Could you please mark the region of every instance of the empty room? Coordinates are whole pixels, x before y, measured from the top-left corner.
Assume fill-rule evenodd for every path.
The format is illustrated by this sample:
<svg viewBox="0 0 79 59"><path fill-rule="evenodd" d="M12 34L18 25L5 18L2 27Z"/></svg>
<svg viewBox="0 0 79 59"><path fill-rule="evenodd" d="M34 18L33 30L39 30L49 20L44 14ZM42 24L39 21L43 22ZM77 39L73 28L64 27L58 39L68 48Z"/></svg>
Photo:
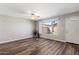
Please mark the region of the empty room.
<svg viewBox="0 0 79 59"><path fill-rule="evenodd" d="M0 55L79 55L79 3L0 3Z"/></svg>

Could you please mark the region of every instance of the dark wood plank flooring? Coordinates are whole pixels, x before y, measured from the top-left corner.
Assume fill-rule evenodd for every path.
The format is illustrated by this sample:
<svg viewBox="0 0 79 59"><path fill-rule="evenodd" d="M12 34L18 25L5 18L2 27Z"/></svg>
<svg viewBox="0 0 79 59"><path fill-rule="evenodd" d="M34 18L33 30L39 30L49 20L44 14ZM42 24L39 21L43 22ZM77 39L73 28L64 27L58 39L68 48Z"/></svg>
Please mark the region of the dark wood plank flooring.
<svg viewBox="0 0 79 59"><path fill-rule="evenodd" d="M0 53L3 52L11 52L11 54L16 55L20 55L18 54L23 55L31 54L32 50L33 51L32 55L79 55L79 45L75 44L66 43L52 40L44 39L40 38L39 40L27 39L20 40L8 43L4 44L0 44ZM30 46L31 46L31 47L30 48Z"/></svg>

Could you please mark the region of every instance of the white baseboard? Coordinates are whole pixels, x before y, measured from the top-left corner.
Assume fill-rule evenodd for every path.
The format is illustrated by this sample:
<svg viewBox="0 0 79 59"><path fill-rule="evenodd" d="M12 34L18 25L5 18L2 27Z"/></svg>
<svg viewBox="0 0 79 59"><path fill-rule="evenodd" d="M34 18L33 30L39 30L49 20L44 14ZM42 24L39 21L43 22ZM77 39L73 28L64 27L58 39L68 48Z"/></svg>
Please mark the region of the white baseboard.
<svg viewBox="0 0 79 59"><path fill-rule="evenodd" d="M19 39L15 39L11 40L13 39L5 41L1 41L0 44L2 44L10 42L19 40L23 39L32 38L32 35L28 36L30 37L24 37Z"/></svg>
<svg viewBox="0 0 79 59"><path fill-rule="evenodd" d="M49 38L41 37L42 38L53 40L63 42L67 42L64 40L53 39Z"/></svg>

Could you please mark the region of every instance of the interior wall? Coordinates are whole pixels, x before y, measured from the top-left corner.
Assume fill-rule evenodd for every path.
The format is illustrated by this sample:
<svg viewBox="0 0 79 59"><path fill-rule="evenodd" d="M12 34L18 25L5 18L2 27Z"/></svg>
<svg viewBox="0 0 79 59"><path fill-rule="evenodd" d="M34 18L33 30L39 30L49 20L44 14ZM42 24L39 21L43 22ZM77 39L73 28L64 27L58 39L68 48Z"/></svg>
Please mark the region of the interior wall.
<svg viewBox="0 0 79 59"><path fill-rule="evenodd" d="M72 43L79 44L79 12L75 12L77 13L73 13L65 16L65 22L66 20L65 25L65 36L66 42L71 42Z"/></svg>
<svg viewBox="0 0 79 59"><path fill-rule="evenodd" d="M39 31L41 35L41 37L50 39L60 41L68 42L72 43L79 44L79 12L74 12L74 13L63 15L61 15L65 18L61 18L59 19L58 28L58 34L60 35L56 36L52 35L54 34L46 34L42 33L42 24L41 26L42 22L43 21L39 21ZM49 20L49 19L48 18L48 20Z"/></svg>
<svg viewBox="0 0 79 59"><path fill-rule="evenodd" d="M45 22L53 21L54 19L52 18L53 19L42 20L38 22L39 26L39 33L40 33L42 38L45 38L53 40L61 41L65 41L65 37L64 28L65 24L63 19L55 18L56 19L58 19L57 28L57 33L56 31L57 35L52 34L54 33L50 34L46 34L42 32L42 24Z"/></svg>
<svg viewBox="0 0 79 59"><path fill-rule="evenodd" d="M0 43L2 43L12 41L21 39L28 38L32 37L32 32L34 28L34 23L30 20L18 18L14 17L4 16L0 16Z"/></svg>
<svg viewBox="0 0 79 59"><path fill-rule="evenodd" d="M20 18L5 16L0 16L0 43L2 43L12 41L21 39L26 38L32 37L32 32L34 28L34 22L30 20ZM60 19L59 24L59 32L58 30L59 35L55 37L55 36L52 35L54 34L46 34L42 33L42 28L41 30L42 25L41 25L43 21L38 21L37 24L37 28L39 31L41 35L41 37L42 37L54 40L63 41L74 43L79 44L79 36L78 38L79 32L79 12L77 12L75 13L70 14L66 15L62 15L66 18L64 19Z"/></svg>

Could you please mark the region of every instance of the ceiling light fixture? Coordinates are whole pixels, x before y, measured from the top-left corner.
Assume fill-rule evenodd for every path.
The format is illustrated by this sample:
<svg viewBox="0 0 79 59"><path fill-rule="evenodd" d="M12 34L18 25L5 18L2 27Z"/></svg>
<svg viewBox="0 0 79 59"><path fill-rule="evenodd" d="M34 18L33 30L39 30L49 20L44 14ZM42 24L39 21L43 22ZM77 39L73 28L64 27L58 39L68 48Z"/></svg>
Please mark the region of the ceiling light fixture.
<svg viewBox="0 0 79 59"><path fill-rule="evenodd" d="M32 16L32 20L37 20L41 17L40 16L36 16L33 12L31 15L32 15L31 18Z"/></svg>

